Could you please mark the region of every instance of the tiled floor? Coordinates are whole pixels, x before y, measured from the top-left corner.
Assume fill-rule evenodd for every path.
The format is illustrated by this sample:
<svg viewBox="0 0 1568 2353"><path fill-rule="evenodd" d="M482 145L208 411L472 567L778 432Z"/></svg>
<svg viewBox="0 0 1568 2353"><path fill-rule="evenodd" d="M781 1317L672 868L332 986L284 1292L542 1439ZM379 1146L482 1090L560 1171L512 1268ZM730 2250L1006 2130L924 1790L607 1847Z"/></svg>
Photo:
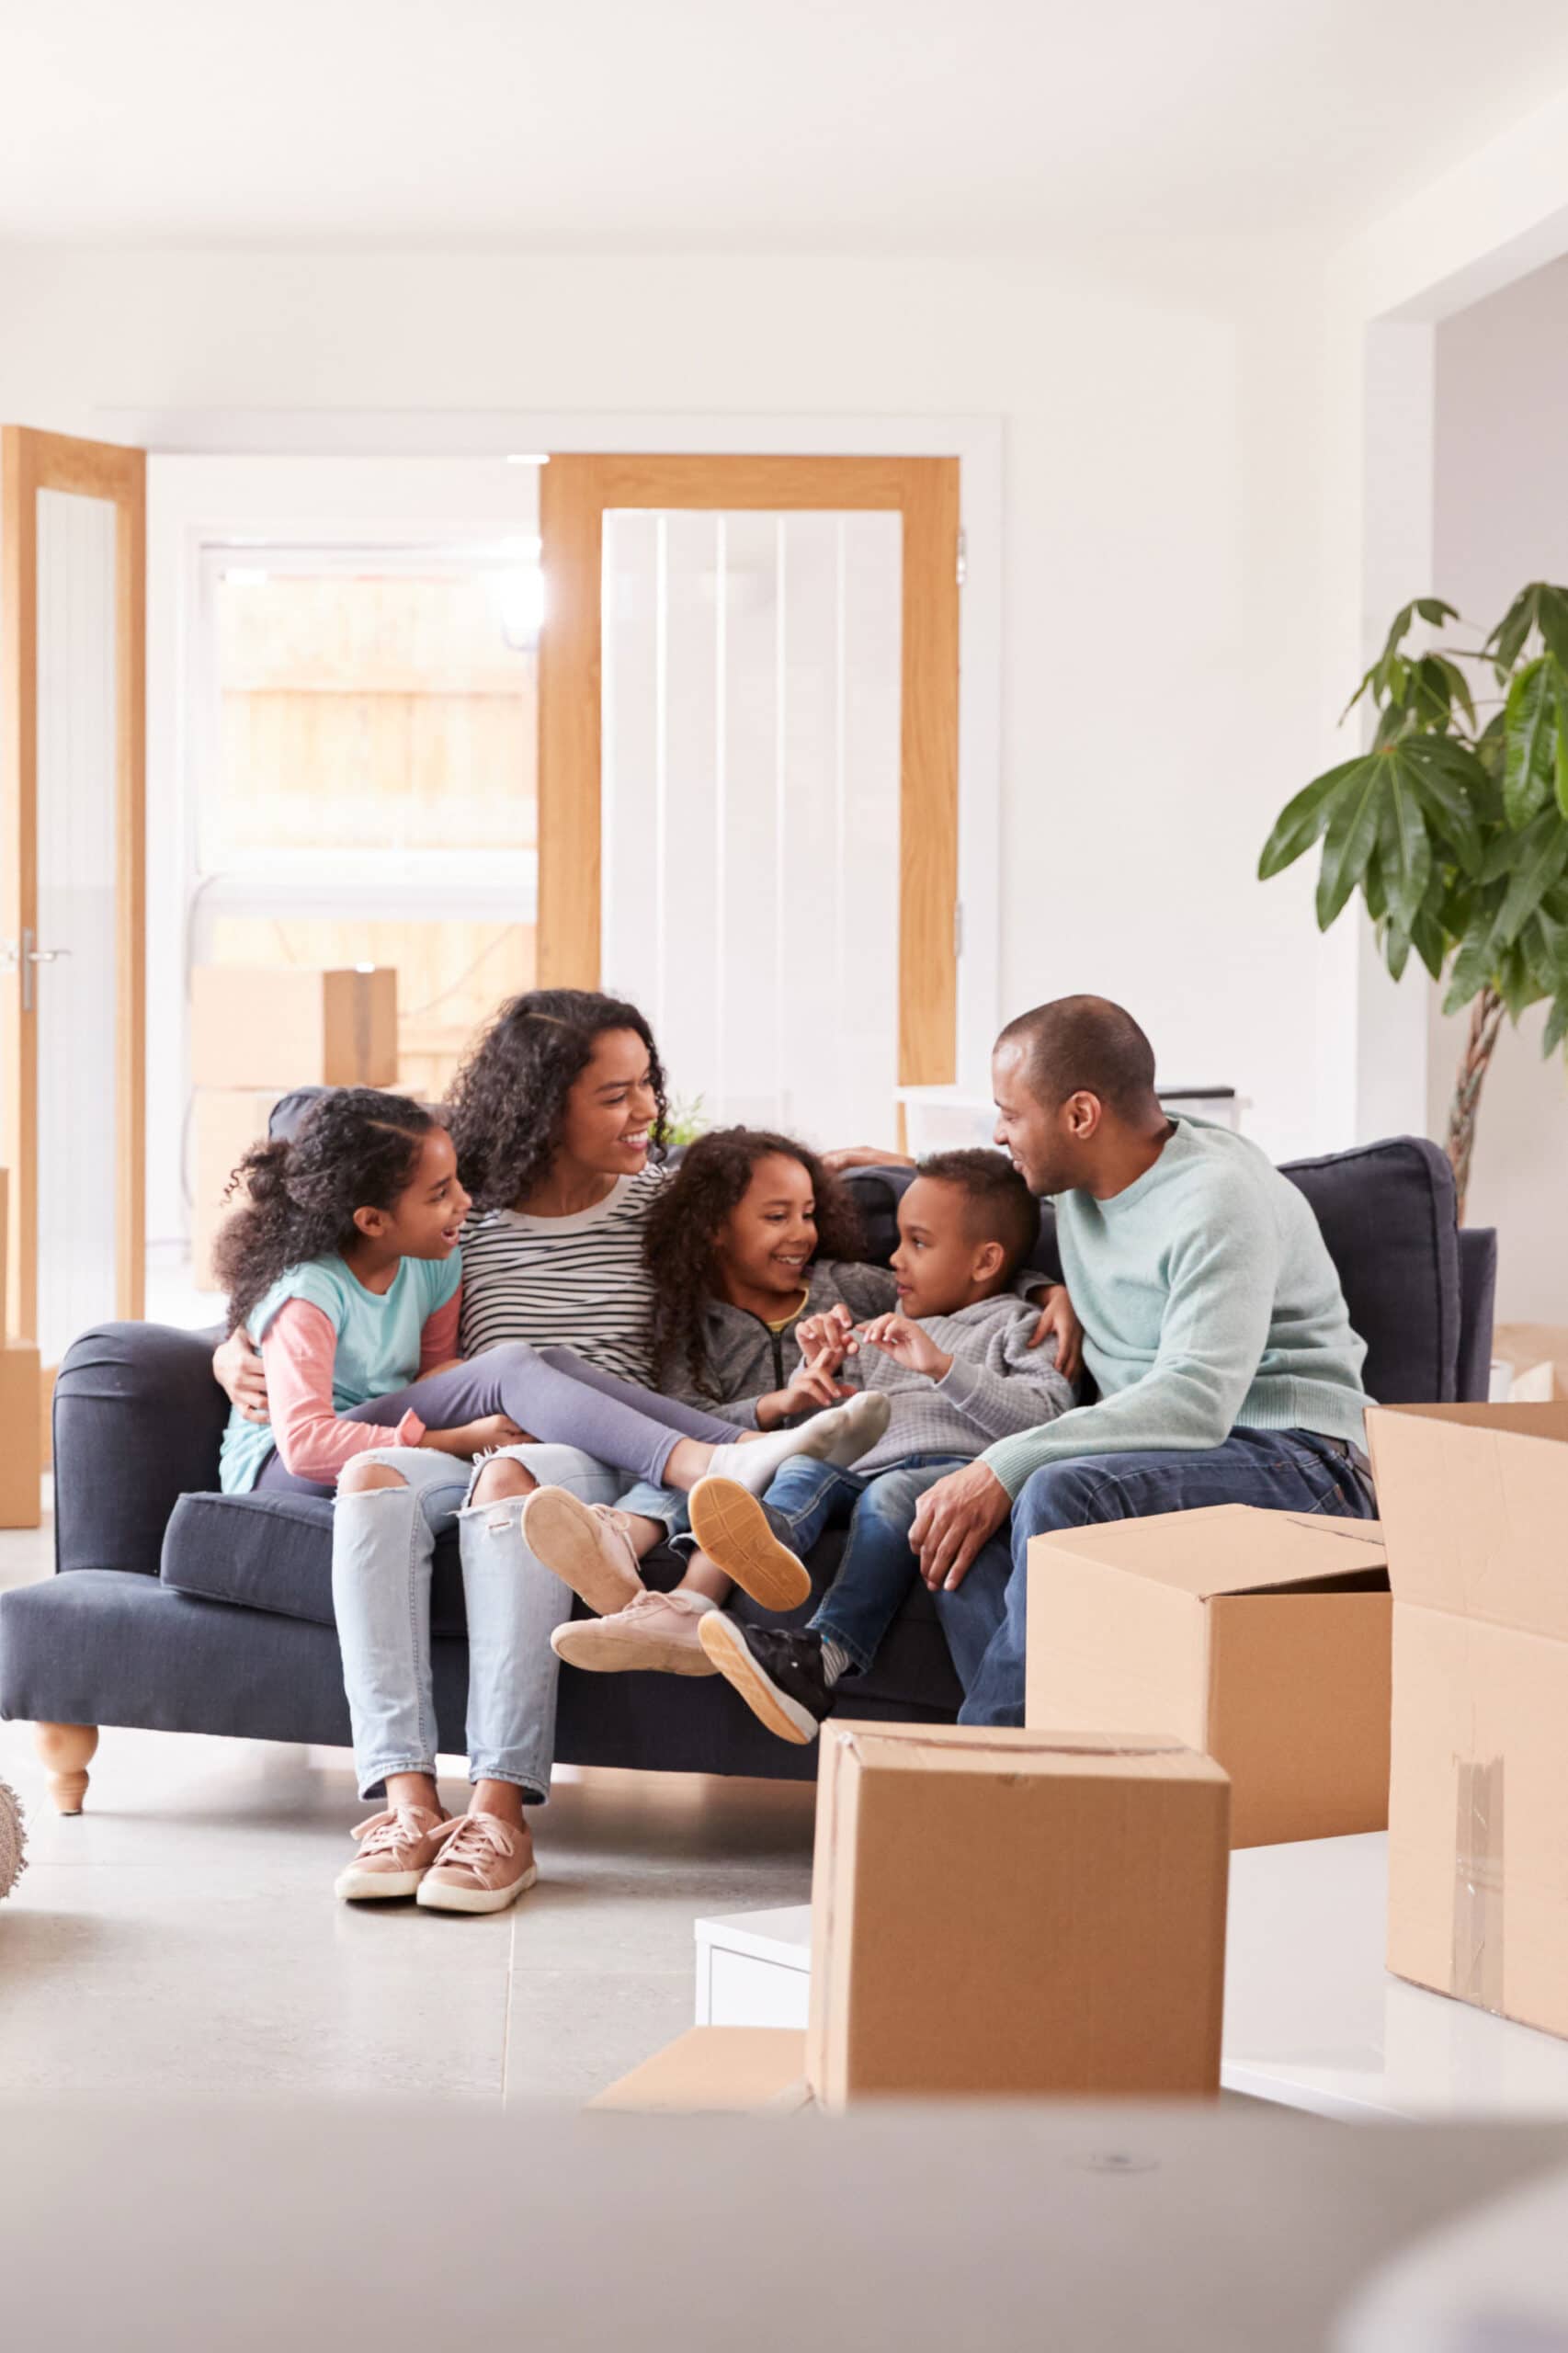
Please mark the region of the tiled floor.
<svg viewBox="0 0 1568 2353"><path fill-rule="evenodd" d="M424 2094L482 2101L587 2097L692 2021L694 1919L704 1915L801 1902L809 1893L812 1791L794 1785L601 1773L568 1776L536 1823L541 1881L510 1914L451 1919L401 1906L369 1914L335 1903L331 1887L359 1806L347 1768L332 1753L106 1729L82 1816L55 1815L25 1725L0 1723L0 1775L20 1792L28 1818L30 1867L0 1911L0 2084L9 2093L220 2091L258 2096ZM0 1535L0 1587L50 1572L49 1531Z"/></svg>

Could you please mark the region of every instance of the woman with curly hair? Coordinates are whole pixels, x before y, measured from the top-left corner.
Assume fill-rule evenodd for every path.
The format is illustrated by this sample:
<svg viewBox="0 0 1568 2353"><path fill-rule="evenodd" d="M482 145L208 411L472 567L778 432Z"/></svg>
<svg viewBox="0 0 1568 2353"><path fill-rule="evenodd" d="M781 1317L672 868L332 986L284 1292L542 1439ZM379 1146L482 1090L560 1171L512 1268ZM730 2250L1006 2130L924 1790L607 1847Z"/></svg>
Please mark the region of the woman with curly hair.
<svg viewBox="0 0 1568 2353"><path fill-rule="evenodd" d="M642 1231L665 1179L648 1164L664 1110L664 1078L647 1026L634 1007L587 992L537 991L506 1006L460 1076L448 1134L415 1105L360 1089L325 1095L292 1143L277 1139L253 1153L222 1261L233 1292L233 1334L215 1361L235 1404L226 1486L335 1484L334 1586L365 1795L385 1783L389 1807L370 1823L340 1893L365 1899L411 1893L442 1854L436 1884L445 1909L495 1910L531 1883L533 1862L522 1804L546 1796L554 1745L555 1663L547 1638L579 1592L594 1608L614 1610L642 1590L634 1562L679 1516L666 1495L722 1461L734 1476L766 1484L774 1459L801 1449L852 1460L873 1438L845 1414L756 1439L708 1411L665 1401L618 1378L622 1368L651 1373ZM527 1593L528 1640L502 1644L500 1677L485 1677L475 1653L489 1656L471 1619L471 1677L494 1693L506 1727L470 1739L488 1758L462 1837L449 1845L435 1796L428 1600L435 1541L454 1523L464 1535L465 1586L499 1583ZM370 1345L378 1370L337 1362L344 1333L368 1314L358 1261L368 1245L393 1289L415 1254L395 1246L429 1132L453 1165L434 1226L449 1256L461 1225L462 1277L419 1324L411 1363ZM609 1502L626 1483L608 1464L642 1474L658 1517L639 1523L638 1541L579 1546L555 1575L544 1574L521 1520L525 1498L545 1506L537 1526L548 1531L554 1512ZM299 1442L270 1427L267 1373L284 1383L283 1421L296 1402L272 1322L301 1319L328 1324ZM453 1305L459 1363L428 1377L435 1312L449 1355ZM475 1478L449 1460L501 1442ZM269 1358L255 1380L247 1311ZM502 1411L507 1426L442 1430ZM569 1334L581 1357L547 1344Z"/></svg>

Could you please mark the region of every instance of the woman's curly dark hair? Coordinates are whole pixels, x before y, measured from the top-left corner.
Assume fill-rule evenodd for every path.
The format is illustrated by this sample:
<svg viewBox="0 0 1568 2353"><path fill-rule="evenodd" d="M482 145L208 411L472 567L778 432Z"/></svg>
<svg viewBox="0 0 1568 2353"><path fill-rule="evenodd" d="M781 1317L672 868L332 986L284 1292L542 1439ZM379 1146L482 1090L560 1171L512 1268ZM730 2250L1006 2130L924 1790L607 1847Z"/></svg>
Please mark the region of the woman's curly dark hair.
<svg viewBox="0 0 1568 2353"><path fill-rule="evenodd" d="M653 1285L651 1338L655 1386L682 1370L700 1392L718 1398L706 1356L705 1310L722 1286L715 1245L725 1221L748 1190L756 1163L772 1155L793 1160L808 1173L814 1193L817 1254L827 1259L855 1260L863 1256L866 1236L849 1188L808 1147L779 1133L737 1127L710 1131L688 1147L673 1179L653 1205L644 1228L644 1259Z"/></svg>
<svg viewBox="0 0 1568 2353"><path fill-rule="evenodd" d="M224 1199L242 1196L217 1234L213 1259L220 1287L228 1293L229 1329L234 1331L275 1282L290 1267L345 1247L355 1239L354 1211L366 1206L390 1210L411 1181L426 1135L439 1123L409 1098L368 1088L343 1088L328 1092L310 1109L293 1140L271 1139L251 1147L230 1179Z"/></svg>
<svg viewBox="0 0 1568 2353"><path fill-rule="evenodd" d="M480 1211L510 1206L531 1191L549 1171L561 1142L569 1090L589 1063L597 1039L609 1030L632 1030L646 1045L657 1108L652 1140L660 1148L667 1112L665 1079L650 1026L632 1005L587 990L545 989L528 992L504 1004L457 1075L447 1113L463 1184Z"/></svg>

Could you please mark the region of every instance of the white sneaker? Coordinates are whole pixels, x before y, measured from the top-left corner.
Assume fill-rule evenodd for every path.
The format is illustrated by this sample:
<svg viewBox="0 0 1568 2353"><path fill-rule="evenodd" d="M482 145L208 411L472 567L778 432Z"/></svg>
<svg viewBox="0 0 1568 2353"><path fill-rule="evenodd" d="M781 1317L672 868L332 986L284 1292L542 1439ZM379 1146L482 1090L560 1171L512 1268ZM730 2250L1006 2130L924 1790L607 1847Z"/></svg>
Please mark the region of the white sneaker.
<svg viewBox="0 0 1568 2353"><path fill-rule="evenodd" d="M560 1659L585 1671L610 1673L646 1670L689 1676L710 1676L718 1671L700 1644L699 1632L702 1618L718 1607L710 1597L692 1592L664 1593L643 1590L622 1610L593 1620L572 1620L555 1629L551 1644Z"/></svg>

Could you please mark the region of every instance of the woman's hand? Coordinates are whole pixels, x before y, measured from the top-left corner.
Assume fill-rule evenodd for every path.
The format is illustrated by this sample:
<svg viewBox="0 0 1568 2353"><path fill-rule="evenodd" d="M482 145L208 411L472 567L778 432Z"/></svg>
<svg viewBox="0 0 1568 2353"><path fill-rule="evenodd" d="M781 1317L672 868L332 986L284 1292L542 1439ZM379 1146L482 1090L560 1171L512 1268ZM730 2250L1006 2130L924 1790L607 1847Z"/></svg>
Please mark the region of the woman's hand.
<svg viewBox="0 0 1568 2353"><path fill-rule="evenodd" d="M425 1448L460 1457L474 1457L481 1453L520 1443L536 1442L505 1414L495 1414L448 1430L426 1430L420 1444Z"/></svg>
<svg viewBox="0 0 1568 2353"><path fill-rule="evenodd" d="M1056 1284L1046 1292L1040 1302L1040 1315L1029 1343L1031 1347L1040 1347L1051 1337L1056 1340L1056 1367L1067 1380L1075 1380L1082 1368L1083 1328L1064 1284Z"/></svg>
<svg viewBox="0 0 1568 2353"><path fill-rule="evenodd" d="M246 1422L264 1425L269 1418L264 1363L246 1329L236 1329L214 1352L212 1362L213 1377Z"/></svg>
<svg viewBox="0 0 1568 2353"><path fill-rule="evenodd" d="M881 1350L909 1369L937 1381L944 1378L954 1361L919 1324L898 1313L889 1313L875 1318L858 1327L858 1338L864 1343Z"/></svg>
<svg viewBox="0 0 1568 2353"><path fill-rule="evenodd" d="M888 1148L863 1146L836 1148L821 1154L823 1164L830 1170L840 1173L853 1168L893 1166L913 1167L917 1164L909 1156Z"/></svg>

